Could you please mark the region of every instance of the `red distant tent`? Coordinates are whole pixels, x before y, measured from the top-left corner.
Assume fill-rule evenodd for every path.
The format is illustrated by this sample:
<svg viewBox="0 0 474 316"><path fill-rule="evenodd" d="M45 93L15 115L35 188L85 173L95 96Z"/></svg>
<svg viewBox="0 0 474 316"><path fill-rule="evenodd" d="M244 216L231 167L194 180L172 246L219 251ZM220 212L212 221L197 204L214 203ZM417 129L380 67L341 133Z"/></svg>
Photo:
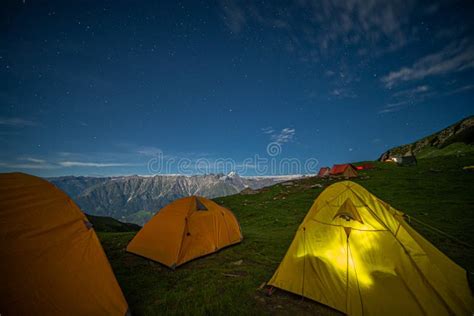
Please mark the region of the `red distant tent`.
<svg viewBox="0 0 474 316"><path fill-rule="evenodd" d="M343 176L347 178L357 177L358 175L356 169L353 165L349 164L334 164L330 172L330 175L337 176Z"/></svg>
<svg viewBox="0 0 474 316"><path fill-rule="evenodd" d="M371 163L365 163L361 165L356 167L357 170L365 170L374 169L375 167L375 165Z"/></svg>
<svg viewBox="0 0 474 316"><path fill-rule="evenodd" d="M330 172L330 168L328 167L321 167L319 171L317 176L320 177L325 177L329 176Z"/></svg>
<svg viewBox="0 0 474 316"><path fill-rule="evenodd" d="M363 166L364 170L373 169L375 168L375 165L372 163L364 163Z"/></svg>

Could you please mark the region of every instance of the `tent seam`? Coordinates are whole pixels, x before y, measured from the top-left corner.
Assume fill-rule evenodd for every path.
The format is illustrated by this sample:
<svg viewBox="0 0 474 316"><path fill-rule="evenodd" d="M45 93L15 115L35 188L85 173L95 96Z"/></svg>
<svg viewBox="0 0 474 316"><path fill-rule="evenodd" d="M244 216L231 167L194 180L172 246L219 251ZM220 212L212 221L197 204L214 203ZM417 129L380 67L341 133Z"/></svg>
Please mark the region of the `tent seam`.
<svg viewBox="0 0 474 316"><path fill-rule="evenodd" d="M353 263L355 275L356 277L357 285L359 296L360 302L361 304L362 316L364 315L364 306L361 293L360 288L357 271L357 268L353 257L349 242L349 238L348 236L347 243L349 252Z"/></svg>
<svg viewBox="0 0 474 316"><path fill-rule="evenodd" d="M349 226L339 225L327 223L322 222L313 218L310 220L312 220L318 223L325 225L337 227L347 227ZM369 232L383 232L388 231L388 229L382 230L367 230L359 229L351 227L351 229L358 231Z"/></svg>

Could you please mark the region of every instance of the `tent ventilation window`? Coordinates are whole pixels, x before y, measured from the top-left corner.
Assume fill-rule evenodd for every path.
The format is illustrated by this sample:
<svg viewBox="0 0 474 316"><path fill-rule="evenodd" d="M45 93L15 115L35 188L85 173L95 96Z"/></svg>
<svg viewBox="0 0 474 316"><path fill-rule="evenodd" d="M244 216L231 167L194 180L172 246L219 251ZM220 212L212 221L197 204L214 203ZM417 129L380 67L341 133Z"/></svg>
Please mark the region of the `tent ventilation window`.
<svg viewBox="0 0 474 316"><path fill-rule="evenodd" d="M347 199L338 210L333 219L340 217L347 221L348 221L352 220L357 221L363 224L363 221L357 209L350 199Z"/></svg>
<svg viewBox="0 0 474 316"><path fill-rule="evenodd" d="M206 211L208 210L204 204L197 198L196 199L196 210L201 211Z"/></svg>
<svg viewBox="0 0 474 316"><path fill-rule="evenodd" d="M347 221L354 220L354 218L350 215L352 214L340 214L339 217L340 217Z"/></svg>

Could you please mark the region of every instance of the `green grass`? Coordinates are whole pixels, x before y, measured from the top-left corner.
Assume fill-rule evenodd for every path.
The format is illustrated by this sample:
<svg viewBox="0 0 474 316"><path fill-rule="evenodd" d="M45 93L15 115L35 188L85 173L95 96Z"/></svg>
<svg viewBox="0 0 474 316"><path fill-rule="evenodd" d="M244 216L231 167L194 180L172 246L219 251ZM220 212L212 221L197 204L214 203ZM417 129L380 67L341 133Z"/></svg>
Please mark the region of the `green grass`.
<svg viewBox="0 0 474 316"><path fill-rule="evenodd" d="M416 156L420 159L421 158L430 158L444 156L455 156L474 155L474 146L463 143L457 142L458 143L453 143L441 149L437 148L438 147L427 146L420 151Z"/></svg>
<svg viewBox="0 0 474 316"><path fill-rule="evenodd" d="M270 297L259 287L269 280L287 250L301 221L320 192L333 181L314 178L293 181L293 186L278 185L264 189L256 195L235 195L215 200L234 211L240 222L243 231L244 239L242 243L184 265L173 271L159 264L125 252L125 247L135 233L98 233L123 291L134 315L173 314L193 315L212 314L222 315L253 314L312 314L333 315L338 313L315 302L279 291ZM417 167L401 167L386 163L376 163L377 169L360 172L361 177L355 180L370 191L396 208L444 231L470 244L474 243L474 172L462 170L463 165L474 165L474 155L459 157L439 157L431 159L420 159ZM474 271L474 251L453 241L413 223L417 230L457 263L470 271ZM322 183L323 188L315 187Z"/></svg>

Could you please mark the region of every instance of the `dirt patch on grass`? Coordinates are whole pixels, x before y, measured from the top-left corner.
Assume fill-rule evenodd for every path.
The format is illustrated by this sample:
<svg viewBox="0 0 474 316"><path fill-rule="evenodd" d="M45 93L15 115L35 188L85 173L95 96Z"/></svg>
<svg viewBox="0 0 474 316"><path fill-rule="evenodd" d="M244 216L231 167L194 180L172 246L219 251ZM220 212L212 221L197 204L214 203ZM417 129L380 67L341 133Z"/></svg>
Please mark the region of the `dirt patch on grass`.
<svg viewBox="0 0 474 316"><path fill-rule="evenodd" d="M297 315L326 315L331 316L340 315L344 315L344 314L327 306L303 297L278 289L274 289L272 294L268 296L268 287L265 287L257 292L254 298L258 303L260 305L272 315L286 315L290 314Z"/></svg>

